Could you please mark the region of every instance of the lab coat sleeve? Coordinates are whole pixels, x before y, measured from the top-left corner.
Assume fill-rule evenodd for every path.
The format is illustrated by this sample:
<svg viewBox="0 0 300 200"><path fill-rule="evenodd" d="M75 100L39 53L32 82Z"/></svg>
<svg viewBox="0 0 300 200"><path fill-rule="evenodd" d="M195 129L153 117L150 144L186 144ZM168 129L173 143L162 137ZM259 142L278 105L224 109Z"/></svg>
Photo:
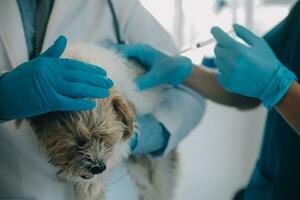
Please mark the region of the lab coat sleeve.
<svg viewBox="0 0 300 200"><path fill-rule="evenodd" d="M182 141L200 122L204 114L205 110L205 100L200 96L194 92L182 86L183 87L169 89L165 93L165 100L153 114L164 126L168 131L170 135L167 147L163 153L164 155L176 148L180 141Z"/></svg>
<svg viewBox="0 0 300 200"><path fill-rule="evenodd" d="M165 100L153 115L167 130L170 135L167 147L165 149L164 154L168 153L176 147L182 139L190 133L199 123L203 115L205 106L205 102L203 98L194 92L184 87L180 87L178 88L172 88L165 91ZM124 7L122 9L119 7L119 13L123 16L120 20L120 25L122 29L123 36L122 36L126 43L147 43L162 51L166 52L170 54L174 54L178 52L170 36L148 11L144 8L138 0L129 0L123 5L122 5L121 0L119 5Z"/></svg>
<svg viewBox="0 0 300 200"><path fill-rule="evenodd" d="M123 33L122 38L127 44L138 43L142 43L149 44L157 48L162 51L172 54L176 54L178 51L173 42L169 34L159 23L143 6L138 0L127 0L126 1L119 0L118 6L119 20L121 29L121 33Z"/></svg>

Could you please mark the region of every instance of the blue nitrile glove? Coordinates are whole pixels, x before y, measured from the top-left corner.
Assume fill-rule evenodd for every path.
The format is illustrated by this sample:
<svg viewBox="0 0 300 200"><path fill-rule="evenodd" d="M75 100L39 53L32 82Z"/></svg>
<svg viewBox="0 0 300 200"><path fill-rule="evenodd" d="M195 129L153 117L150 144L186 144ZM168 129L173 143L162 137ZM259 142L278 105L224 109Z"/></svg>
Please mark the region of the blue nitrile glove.
<svg viewBox="0 0 300 200"><path fill-rule="evenodd" d="M131 152L135 150L139 141L140 136L140 132L139 127L137 122L134 122L133 134L132 135L128 142L129 148L131 151Z"/></svg>
<svg viewBox="0 0 300 200"><path fill-rule="evenodd" d="M175 86L177 86L183 82L191 74L192 70L192 64L191 60L187 58L182 56L174 57L169 56L155 49L148 45L142 44L136 44L132 45L121 45L117 46L117 50L121 52L125 57L134 59L141 63L145 67L148 72L143 75L136 80L136 83L139 89L143 90L149 88L162 84L169 84Z"/></svg>
<svg viewBox="0 0 300 200"><path fill-rule="evenodd" d="M265 41L265 40L255 35L245 28L239 25L234 25L233 27L237 36L247 43L250 46L243 45L232 38L218 27L212 28L211 32L217 41L217 45L214 50L216 56L215 63L219 70L218 72L217 79L224 88L231 92L260 99L262 101L266 108L271 109L281 100L294 80L296 80L296 76L284 66L277 58L271 49Z"/></svg>
<svg viewBox="0 0 300 200"><path fill-rule="evenodd" d="M112 86L112 81L106 77L106 72L102 69L96 66L81 62L69 59L59 59L66 46L66 38L61 36L55 42L48 50L38 57L28 62L23 63L8 73L1 77L0 82L0 119L4 120L19 119L31 117L52 111L73 111L93 109L96 106L95 102L81 98L103 98L109 95L108 89Z"/></svg>
<svg viewBox="0 0 300 200"><path fill-rule="evenodd" d="M161 155L164 151L168 143L170 134L165 129L153 116L149 115L145 115L138 118L136 124L135 122L135 126L134 133L129 142L129 145L131 149L133 154L147 154L149 153L155 156L157 156Z"/></svg>

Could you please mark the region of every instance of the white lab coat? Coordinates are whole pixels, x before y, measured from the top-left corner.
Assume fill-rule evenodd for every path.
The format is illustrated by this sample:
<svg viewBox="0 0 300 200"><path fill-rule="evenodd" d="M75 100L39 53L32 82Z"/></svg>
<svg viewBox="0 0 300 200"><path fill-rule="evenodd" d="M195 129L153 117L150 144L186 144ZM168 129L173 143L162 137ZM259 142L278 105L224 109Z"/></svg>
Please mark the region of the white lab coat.
<svg viewBox="0 0 300 200"><path fill-rule="evenodd" d="M13 122L0 124L0 200L7 199L63 200L72 200L72 187L67 183L60 180L56 177L56 169L47 162L47 157L39 147L36 139L29 126L25 123L19 131L15 129ZM105 0L56 0L50 17L43 45L43 51L60 35L65 35L70 42L83 41L103 45L116 43L116 38L112 23L112 16ZM138 0L113 0L119 21L122 38L128 43L148 43L160 49L175 54L176 49L167 33L143 7ZM182 88L176 88L166 91L168 99L155 115L158 120L167 128L171 135L166 153L173 149L179 142L188 133L200 122L204 109L204 100L193 93ZM13 0L0 0L0 72L9 71L24 61L28 60L28 55L22 22L17 3ZM136 193L125 167L122 165L115 170L108 183L107 192L108 200L133 200L137 199Z"/></svg>

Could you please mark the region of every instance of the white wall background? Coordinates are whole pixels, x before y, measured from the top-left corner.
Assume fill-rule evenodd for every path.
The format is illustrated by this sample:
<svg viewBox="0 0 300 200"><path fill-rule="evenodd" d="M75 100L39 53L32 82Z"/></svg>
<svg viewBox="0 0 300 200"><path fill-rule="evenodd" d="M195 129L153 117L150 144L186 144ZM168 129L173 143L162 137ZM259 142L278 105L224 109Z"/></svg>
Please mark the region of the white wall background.
<svg viewBox="0 0 300 200"><path fill-rule="evenodd" d="M262 107L249 112L241 112L235 109L226 107L208 102L207 111L203 121L185 141L180 145L181 161L182 164L177 199L218 200L231 200L235 192L241 187L246 185L257 158L259 152L266 112ZM238 22L242 24L247 24L254 31L259 34L263 34L284 17L287 13L290 5L263 5L257 0L253 1L249 0L232 0L228 2L232 5L217 14L214 12L215 0L142 0L142 2L173 36L180 48L201 40L207 39L210 35L210 28L215 25L218 25L229 31L233 22ZM212 55L213 45L203 49L188 53L187 56L191 57L195 63L200 63L204 55Z"/></svg>

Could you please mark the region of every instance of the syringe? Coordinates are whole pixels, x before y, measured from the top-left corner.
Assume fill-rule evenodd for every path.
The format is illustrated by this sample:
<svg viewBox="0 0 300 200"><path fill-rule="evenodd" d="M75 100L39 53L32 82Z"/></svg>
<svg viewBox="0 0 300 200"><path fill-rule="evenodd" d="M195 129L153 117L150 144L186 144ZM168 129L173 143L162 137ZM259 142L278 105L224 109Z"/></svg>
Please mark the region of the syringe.
<svg viewBox="0 0 300 200"><path fill-rule="evenodd" d="M209 45L215 42L216 42L215 38L209 38L209 39L199 42L198 42L195 44L191 46L180 51L175 55L173 56L178 56L189 51L194 49L198 49ZM230 34L234 33L234 30L231 30L225 33ZM167 58L162 60L161 62L163 62L171 58L169 58L169 57Z"/></svg>
<svg viewBox="0 0 300 200"><path fill-rule="evenodd" d="M194 49L196 49L204 47L213 43L216 42L215 38L211 38L206 40L205 40L197 43L187 48L182 50L178 53L179 55ZM231 34L234 33L234 30L231 30L227 32L227 34Z"/></svg>

